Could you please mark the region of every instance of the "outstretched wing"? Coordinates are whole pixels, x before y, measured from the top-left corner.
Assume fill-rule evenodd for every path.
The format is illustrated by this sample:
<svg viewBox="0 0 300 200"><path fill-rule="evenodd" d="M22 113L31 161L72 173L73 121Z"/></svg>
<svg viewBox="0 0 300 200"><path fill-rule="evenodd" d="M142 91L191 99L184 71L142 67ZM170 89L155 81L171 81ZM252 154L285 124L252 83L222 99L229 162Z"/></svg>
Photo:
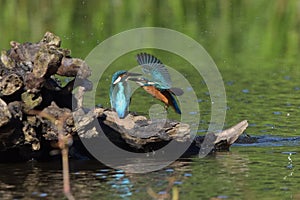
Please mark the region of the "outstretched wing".
<svg viewBox="0 0 300 200"><path fill-rule="evenodd" d="M167 89L171 88L172 82L171 84L171 79L169 73L167 69L161 61L152 55L145 53L141 53L136 56L137 60L137 61L142 67L142 71L146 74L150 74L151 76L151 80L158 88L163 89Z"/></svg>
<svg viewBox="0 0 300 200"><path fill-rule="evenodd" d="M180 88L174 88L176 87L172 88L169 89L171 93L172 93L177 96L179 96L183 95L184 91Z"/></svg>

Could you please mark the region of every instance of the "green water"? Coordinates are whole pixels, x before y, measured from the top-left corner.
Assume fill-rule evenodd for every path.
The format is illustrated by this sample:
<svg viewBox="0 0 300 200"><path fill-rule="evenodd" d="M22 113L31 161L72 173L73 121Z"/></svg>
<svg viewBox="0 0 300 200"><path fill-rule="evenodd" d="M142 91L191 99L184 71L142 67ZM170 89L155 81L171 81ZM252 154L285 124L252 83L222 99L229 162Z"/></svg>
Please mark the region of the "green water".
<svg viewBox="0 0 300 200"><path fill-rule="evenodd" d="M153 199L147 191L149 187L158 194L162 194L171 191L167 191L170 177L174 180L172 187L177 187L179 192L180 199L209 199L213 198L230 199L299 199L299 167L300 162L298 154L292 154L288 160L289 153L285 151L298 151L298 147L256 147L234 147L230 153L220 153L213 157L209 157L202 159L195 158L190 160L181 160L177 161L168 167L158 171L145 174L127 174L122 171L109 169L93 161L81 161L71 162L71 174L72 190L76 199ZM0 193L1 199L62 199L60 163L38 163L34 161L32 162L17 164L0 164Z"/></svg>
<svg viewBox="0 0 300 200"><path fill-rule="evenodd" d="M299 124L300 108L299 102L300 90L300 73L298 61L300 53L300 22L299 1L267 0L198 1L194 0L184 1L175 0L161 1L157 0L153 1L147 0L142 3L133 0L125 1L118 0L108 1L75 1L71 0L61 1L13 1L0 0L0 49L8 49L11 39L19 42L32 41L39 41L46 31L53 32L61 37L63 47L71 49L73 57L85 58L94 47L109 37L126 30L139 27L152 26L169 28L184 33L198 42L205 48L215 62L222 76L226 90L227 104L225 128L247 118L250 124L246 132L251 135L261 135L287 137L300 136ZM146 174L134 175L115 170L108 169L96 163L84 162L75 163L71 174L72 188L77 199L153 199L146 191L149 186L157 193L165 191L168 184L167 177L175 177L180 199L209 199L213 198L228 199L300 199L299 143L288 142L281 143L256 144L252 146L242 145L233 146L230 152L203 159L193 159L185 162L179 161L166 169ZM49 199L62 198L59 164L29 162L21 164L0 164L0 199ZM195 76L195 71L186 61L167 52L153 50L156 56L185 75L196 91L201 114L199 133L203 135L209 125L211 104L205 83L200 76ZM104 74L100 82L104 89L98 92L97 103L108 106L108 91L111 73L120 68L128 69L136 65L134 57L136 52L131 52L117 59ZM158 103L140 90L132 100L131 110L146 114L150 104ZM179 117L170 110L170 116L174 118Z"/></svg>

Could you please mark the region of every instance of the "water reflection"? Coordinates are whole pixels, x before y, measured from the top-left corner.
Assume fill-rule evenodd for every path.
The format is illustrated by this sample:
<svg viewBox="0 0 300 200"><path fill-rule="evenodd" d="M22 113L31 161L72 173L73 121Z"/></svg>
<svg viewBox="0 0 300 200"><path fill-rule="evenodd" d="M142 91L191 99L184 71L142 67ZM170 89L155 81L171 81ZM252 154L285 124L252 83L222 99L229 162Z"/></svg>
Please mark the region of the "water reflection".
<svg viewBox="0 0 300 200"><path fill-rule="evenodd" d="M95 161L73 161L70 163L71 169L71 181L73 193L77 199L91 199L100 197L105 199L110 198L114 199L117 198L127 199L135 193L134 195L141 193L144 195L147 194L147 188L157 189L157 187L164 186L170 176L174 176L174 184L181 184L182 180L180 179L177 171L181 172L185 172L189 162L183 160L181 161L177 161L167 168L161 171L147 174L142 174L138 175L134 174L127 174L121 170L116 170L108 168ZM31 161L32 162L25 163L11 164L8 170L4 164L0 164L0 195L1 199L21 199L25 198L29 199L42 198L62 198L63 196L61 191L62 181L60 162L42 163ZM183 177L188 177L190 173L188 173ZM163 191L158 190L158 193Z"/></svg>
<svg viewBox="0 0 300 200"><path fill-rule="evenodd" d="M129 174L121 170L111 169L106 167L95 161L71 161L71 179L72 191L77 199L151 199L156 198L167 199L171 199L173 194L177 194L180 198L189 199L209 199L217 198L240 199L246 197L251 199L271 197L275 194L281 199L296 194L298 190L297 185L299 185L299 170L296 166L300 163L299 157L295 147L275 147L271 148L261 147L234 147L231 152L218 153L214 155L201 159L197 158L183 159L177 161L165 168L158 171L145 174ZM0 199L46 199L63 198L62 189L62 178L60 166L60 162L56 162L46 163L33 161L26 163L9 164L9 168L3 164L0 165Z"/></svg>

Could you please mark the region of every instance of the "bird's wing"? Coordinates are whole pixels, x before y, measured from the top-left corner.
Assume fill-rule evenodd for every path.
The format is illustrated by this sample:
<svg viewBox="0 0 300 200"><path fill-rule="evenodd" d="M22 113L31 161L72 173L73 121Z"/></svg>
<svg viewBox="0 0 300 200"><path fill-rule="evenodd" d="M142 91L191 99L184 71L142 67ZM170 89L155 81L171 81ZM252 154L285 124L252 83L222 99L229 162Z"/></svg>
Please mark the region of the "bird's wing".
<svg viewBox="0 0 300 200"><path fill-rule="evenodd" d="M145 53L141 53L137 55L137 61L142 67L142 71L146 74L150 74L151 76L151 81L152 81L161 89L167 89L171 88L172 82L171 84L171 79L169 73L167 69L161 61L155 57L149 54Z"/></svg>
<svg viewBox="0 0 300 200"><path fill-rule="evenodd" d="M179 96L183 95L184 91L180 88L177 88L173 87L169 89L171 93L172 93L177 96Z"/></svg>

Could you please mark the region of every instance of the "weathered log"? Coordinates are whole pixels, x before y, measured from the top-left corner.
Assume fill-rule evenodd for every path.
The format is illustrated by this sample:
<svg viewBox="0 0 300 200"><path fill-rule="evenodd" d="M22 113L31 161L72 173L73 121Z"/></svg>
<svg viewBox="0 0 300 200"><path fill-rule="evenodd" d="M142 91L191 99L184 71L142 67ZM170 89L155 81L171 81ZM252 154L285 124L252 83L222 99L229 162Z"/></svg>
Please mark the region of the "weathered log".
<svg viewBox="0 0 300 200"><path fill-rule="evenodd" d="M14 117L20 117L18 113L19 112L14 112L14 109L12 109L14 103L10 103L7 105L1 98L0 100L0 151L4 151L10 148L12 148L24 143L24 135L22 132L21 123L22 122Z"/></svg>
<svg viewBox="0 0 300 200"><path fill-rule="evenodd" d="M8 56L6 51L1 51L1 62L3 63L3 67L4 67L11 70L12 69L15 67L15 64L13 59Z"/></svg>
<svg viewBox="0 0 300 200"><path fill-rule="evenodd" d="M57 145L53 145L62 135L73 136L74 143L81 144L79 138L89 138L102 134L106 134L110 140L120 147L134 151L145 152L158 149L173 140L180 145L191 141L189 125L180 122L169 120L162 121L150 120L143 116L128 114L125 119L119 119L116 113L109 109L99 108L91 109L83 108L83 97L85 91L91 90L92 84L87 78L92 74L89 67L83 60L71 57L69 50L60 48L61 41L59 37L47 31L39 43L25 43L11 42L11 49L1 52L0 70L0 162L4 156L12 156L6 152L26 152L26 158L48 154ZM248 122L244 121L232 128L218 134L210 133L205 136L197 136L191 144L190 151L199 150L205 137L213 143L215 150L228 150L230 146L246 128ZM54 76L55 75L76 78L76 86L73 78L64 88ZM72 91L78 86L77 94L73 95ZM94 126L98 122L103 132ZM32 155L27 152L40 152ZM72 101L74 106L72 111ZM16 151L11 149L21 149Z"/></svg>
<svg viewBox="0 0 300 200"><path fill-rule="evenodd" d="M90 75L90 71L87 65L81 60L77 58L71 58L69 50L60 48L61 41L59 37L49 32L47 32L39 43L31 43L27 42L22 44L14 41L11 42L11 49L1 52L0 69L0 116L1 120L0 125L0 147L1 151L6 151L12 148L19 148L30 145L33 150L39 150L48 144L44 141L51 140L57 141L57 130L55 129L56 123L61 121L67 112L66 109L72 108L72 92L74 88L74 81L70 81L63 89L60 85L51 75L57 74L58 69L66 64L62 63L63 58L68 60L69 65L75 65L77 69L69 69L70 73L67 68L64 69L66 74L72 74L74 78L79 70L82 76L82 83L89 82L84 79ZM64 134L73 134L67 125ZM48 112L49 109L58 110L61 108L61 112L54 113ZM55 102L59 107L55 106Z"/></svg>
<svg viewBox="0 0 300 200"><path fill-rule="evenodd" d="M248 124L247 120L244 120L239 123L233 126L232 127L218 133L209 133L204 136L200 136L195 138L194 142L197 144L195 145L201 147L205 137L208 137L209 139L214 145L213 151L228 151L230 146L238 139L245 130L247 128Z"/></svg>
<svg viewBox="0 0 300 200"><path fill-rule="evenodd" d="M41 101L42 103L42 98L40 94L39 93L37 94L29 92L26 91L21 94L21 97L23 104L24 111L30 110L34 108L39 105L40 105Z"/></svg>
<svg viewBox="0 0 300 200"><path fill-rule="evenodd" d="M11 117L11 113L10 113L7 105L1 98L0 100L0 127L1 127L7 124L12 116Z"/></svg>
<svg viewBox="0 0 300 200"><path fill-rule="evenodd" d="M152 143L175 140L179 142L185 142L190 140L190 128L188 124L181 123L176 121L166 120L163 124L161 120L152 121L143 116L129 114L123 119L119 119L117 113L108 109L99 108L95 110L95 111L100 119L101 119L103 124L109 127L119 134L126 142L128 144L137 148L143 148L143 146Z"/></svg>
<svg viewBox="0 0 300 200"><path fill-rule="evenodd" d="M58 69L57 74L63 76L69 77L73 77L78 76L78 78L84 79L90 76L91 74L91 72L89 68L85 63L85 62L80 59L64 57L62 60L60 67Z"/></svg>
<svg viewBox="0 0 300 200"><path fill-rule="evenodd" d="M55 74L61 62L63 55L58 51L50 51L50 53L48 48L41 48L39 52L38 52L34 61L34 66L32 72L34 76L38 78L45 77L49 77L54 74ZM46 64L46 68L45 66Z"/></svg>
<svg viewBox="0 0 300 200"><path fill-rule="evenodd" d="M125 149L137 150L138 151L145 150L143 151L155 150L163 146L172 140L183 144L191 141L190 128L188 124L170 120L166 120L163 124L160 120L152 121L143 116L130 114L123 119L119 119L116 112L109 109L97 108L94 110L90 110L87 114L82 110L78 110L75 117L78 122L78 126L82 129L77 129L78 135L82 138L88 138L96 136L101 132L91 125L96 119L103 130L112 142ZM248 122L245 120L236 125L219 133L209 133L203 136L196 136L191 144L191 151L187 154L194 154L199 151L206 136L211 141L214 147L211 151L228 151L230 147L248 126ZM90 126L90 128L85 128Z"/></svg>
<svg viewBox="0 0 300 200"><path fill-rule="evenodd" d="M14 73L13 73L6 76L1 80L0 85L1 94L4 95L11 95L15 93L17 91L23 86L23 82L20 76Z"/></svg>

